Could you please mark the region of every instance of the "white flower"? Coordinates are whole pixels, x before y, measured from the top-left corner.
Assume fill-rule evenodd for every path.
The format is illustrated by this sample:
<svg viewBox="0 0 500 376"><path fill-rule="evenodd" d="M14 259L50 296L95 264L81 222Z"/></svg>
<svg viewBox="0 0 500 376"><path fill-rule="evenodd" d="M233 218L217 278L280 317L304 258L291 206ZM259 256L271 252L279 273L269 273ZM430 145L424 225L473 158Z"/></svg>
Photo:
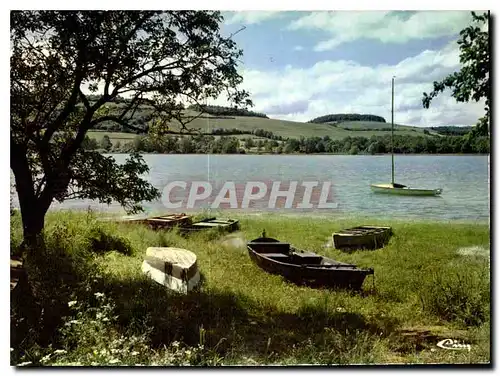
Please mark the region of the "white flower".
<svg viewBox="0 0 500 376"><path fill-rule="evenodd" d="M171 345L174 347L179 347L180 345L178 341L173 341Z"/></svg>
<svg viewBox="0 0 500 376"><path fill-rule="evenodd" d="M104 293L96 292L98 293L94 293L95 297L100 298L105 296L105 295Z"/></svg>
<svg viewBox="0 0 500 376"><path fill-rule="evenodd" d="M68 303L68 307L72 307L73 305L77 304L77 301L71 301L69 302Z"/></svg>

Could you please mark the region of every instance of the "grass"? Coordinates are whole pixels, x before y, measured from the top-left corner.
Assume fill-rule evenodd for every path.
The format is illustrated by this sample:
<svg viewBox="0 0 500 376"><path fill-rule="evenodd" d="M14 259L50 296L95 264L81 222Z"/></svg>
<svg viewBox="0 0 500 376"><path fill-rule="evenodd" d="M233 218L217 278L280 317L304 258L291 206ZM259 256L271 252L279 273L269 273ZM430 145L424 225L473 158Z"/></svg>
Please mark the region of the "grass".
<svg viewBox="0 0 500 376"><path fill-rule="evenodd" d="M51 279L62 262L67 273L64 286L75 286L63 291L60 277L44 288L62 304L54 313L63 316L53 327L45 342L32 334L31 341L18 337L12 355L12 363L31 362L35 364L185 364L208 365L233 364L291 364L314 363L326 364L419 363L490 363L490 306L489 259L480 253L464 254L456 251L460 248L470 246L490 247L488 225L391 221L382 223L376 219L369 223L393 226L394 235L387 247L373 252L361 251L347 254L326 246L334 231L360 223L359 219L316 219L309 217L287 217L275 215L238 215L242 231L232 235L248 241L259 236L263 229L270 236L339 260L375 268L375 279L368 277L360 293L299 287L264 272L252 264L245 249L226 244L222 235L208 232L183 237L174 232L155 232L139 225L129 225L98 221L92 213L56 212L48 214L46 232L48 254L32 270L42 269L49 263ZM141 264L148 246L174 246L188 249L196 253L203 282L199 290L186 295L173 294L141 275ZM458 338L472 345L471 351L447 351L436 347L437 341L446 338ZM21 237L19 218L14 218L11 225L11 243L14 250ZM50 278L42 274L37 279Z"/></svg>

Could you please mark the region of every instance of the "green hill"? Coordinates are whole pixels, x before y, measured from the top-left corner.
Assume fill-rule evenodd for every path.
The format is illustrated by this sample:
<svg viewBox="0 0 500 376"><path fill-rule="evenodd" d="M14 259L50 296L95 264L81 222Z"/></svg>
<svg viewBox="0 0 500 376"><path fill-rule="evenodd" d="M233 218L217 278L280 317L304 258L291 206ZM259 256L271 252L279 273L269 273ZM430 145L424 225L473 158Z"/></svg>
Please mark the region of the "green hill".
<svg viewBox="0 0 500 376"><path fill-rule="evenodd" d="M228 129L237 129L250 132L259 129L263 129L271 132L276 135L289 138L311 137L315 136L322 137L327 135L332 139L342 139L349 136L354 137L365 136L363 137L380 136L391 133L390 129L392 125L381 122L359 121L348 121L335 124L323 124L298 122L274 119L267 119L259 117L219 117L213 116L206 114L189 124L189 127L201 130L208 133L217 128ZM405 125L395 125L395 134L412 136L419 135L424 135L425 128L414 127ZM171 125L173 130L179 130L180 128L178 123L174 121Z"/></svg>
<svg viewBox="0 0 500 376"><path fill-rule="evenodd" d="M271 132L276 136L285 138L316 137L328 136L332 139L342 139L349 136L354 137L360 137L383 136L391 133L391 125L382 118L374 115L347 114L327 115L314 119L308 122L300 122L270 119L264 114L257 113L218 106L209 106L206 113L189 123L188 127L196 129L206 133L213 133L213 129L238 130L234 135L240 138L259 129ZM142 133L132 131L112 122L103 122L93 131L106 131L112 139L128 139L127 133L132 138L134 133ZM152 107L141 105L134 114L134 116L130 122L135 127L144 129L145 134L152 114ZM397 124L395 128L395 134L411 136L429 134L438 134L437 132L429 129ZM128 99L121 98L107 105L111 114L119 114L125 107ZM180 123L174 120L169 125L172 131L180 131ZM200 113L187 108L183 114L192 117ZM92 132L88 135L97 138L102 137L103 132ZM331 123L325 122L333 119L335 122ZM362 119L360 120L341 120L343 119Z"/></svg>

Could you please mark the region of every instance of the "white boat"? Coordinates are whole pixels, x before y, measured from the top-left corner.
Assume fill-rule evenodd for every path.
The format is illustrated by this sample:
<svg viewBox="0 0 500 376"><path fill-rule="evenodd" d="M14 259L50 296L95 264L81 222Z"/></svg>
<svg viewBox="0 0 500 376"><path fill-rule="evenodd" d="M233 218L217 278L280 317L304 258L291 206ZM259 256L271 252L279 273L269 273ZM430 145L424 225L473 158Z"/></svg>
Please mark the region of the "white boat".
<svg viewBox="0 0 500 376"><path fill-rule="evenodd" d="M195 254L189 250L171 247L149 247L146 252L146 256L142 266L142 272L155 281L172 290L182 293L187 293L195 288L200 283L200 275L197 266L197 259Z"/></svg>
<svg viewBox="0 0 500 376"><path fill-rule="evenodd" d="M405 186L398 184L387 183L385 184L371 184L372 190L377 193L382 193L404 195L427 196L436 196L442 194L442 188L434 189L425 189L413 188Z"/></svg>
<svg viewBox="0 0 500 376"><path fill-rule="evenodd" d="M391 145L392 167L392 179L391 183L387 183L373 184L370 185L373 192L377 193L381 193L401 195L424 196L436 196L441 194L443 190L442 188L433 189L413 188L400 184L394 182L394 151L393 147L394 127L394 76L392 79L392 89L391 130Z"/></svg>

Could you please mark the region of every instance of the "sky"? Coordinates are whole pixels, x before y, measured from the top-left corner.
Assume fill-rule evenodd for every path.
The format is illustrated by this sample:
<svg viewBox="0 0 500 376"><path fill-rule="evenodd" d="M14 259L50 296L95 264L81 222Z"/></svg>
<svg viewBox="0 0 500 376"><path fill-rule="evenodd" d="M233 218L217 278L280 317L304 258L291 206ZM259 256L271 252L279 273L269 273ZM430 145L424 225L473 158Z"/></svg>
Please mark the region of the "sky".
<svg viewBox="0 0 500 376"><path fill-rule="evenodd" d="M238 69L243 78L242 87L250 92L254 105L252 110L265 113L271 118L298 121L307 121L322 115L336 113L361 113L383 116L389 123L391 118L391 79L395 75L395 123L420 126L473 125L484 113L484 103L457 103L447 90L432 101L430 109L424 109L422 105L423 92L433 91L433 81L440 80L450 73L460 70L458 40L460 31L473 20L469 11L240 11L236 12L223 12L224 21L220 29L224 35L230 35L245 27L232 37L244 54ZM223 105L225 101L221 99L211 103Z"/></svg>

